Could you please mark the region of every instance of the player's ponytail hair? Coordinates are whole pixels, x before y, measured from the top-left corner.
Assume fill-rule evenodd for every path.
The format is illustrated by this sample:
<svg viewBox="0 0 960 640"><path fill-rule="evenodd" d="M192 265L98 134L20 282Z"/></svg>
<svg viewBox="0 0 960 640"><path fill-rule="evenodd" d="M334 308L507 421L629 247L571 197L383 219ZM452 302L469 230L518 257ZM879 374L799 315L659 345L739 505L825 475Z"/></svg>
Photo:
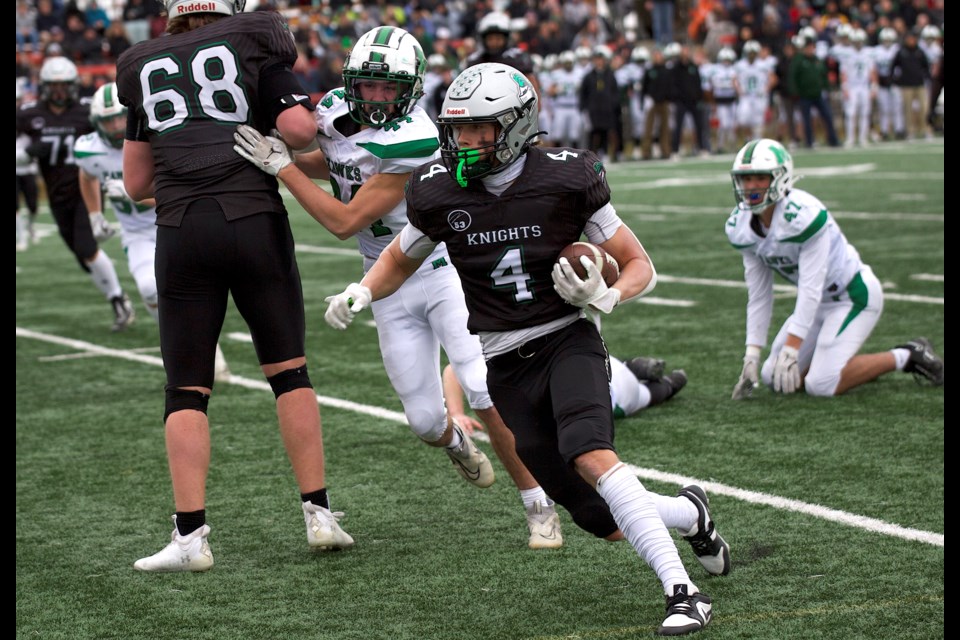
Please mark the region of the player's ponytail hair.
<svg viewBox="0 0 960 640"><path fill-rule="evenodd" d="M193 13L180 16L169 18L165 31L168 35L174 35L191 31L229 16L217 13Z"/></svg>

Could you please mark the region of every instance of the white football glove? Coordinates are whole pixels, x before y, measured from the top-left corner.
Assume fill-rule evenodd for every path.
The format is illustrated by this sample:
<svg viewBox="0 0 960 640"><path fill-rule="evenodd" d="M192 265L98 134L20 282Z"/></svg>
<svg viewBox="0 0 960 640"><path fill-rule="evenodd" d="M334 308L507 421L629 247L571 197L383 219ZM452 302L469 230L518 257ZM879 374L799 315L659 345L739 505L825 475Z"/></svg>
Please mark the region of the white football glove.
<svg viewBox="0 0 960 640"><path fill-rule="evenodd" d="M97 211L89 213L90 223L94 238L98 243L108 240L114 236L117 231L116 227L106 220L102 212Z"/></svg>
<svg viewBox="0 0 960 640"><path fill-rule="evenodd" d="M332 327L339 330L345 330L351 323L356 313L370 305L372 300L372 295L370 289L357 283L351 283L343 292L334 296L325 297L325 301L329 304L324 316L327 323Z"/></svg>
<svg viewBox="0 0 960 640"><path fill-rule="evenodd" d="M103 182L104 193L107 198L113 200L129 200L131 199L125 189L122 179L109 179Z"/></svg>
<svg viewBox="0 0 960 640"><path fill-rule="evenodd" d="M759 384L759 363L760 349L754 346L749 346L743 360L743 367L738 381L734 388L732 395L732 400L739 400L751 397L753 391Z"/></svg>
<svg viewBox="0 0 960 640"><path fill-rule="evenodd" d="M30 165L34 160L27 152L25 149L18 148L16 151L16 166L20 167Z"/></svg>
<svg viewBox="0 0 960 640"><path fill-rule="evenodd" d="M786 394L793 393L800 388L800 374L798 360L798 349L784 345L779 353L774 367L773 376L773 382L774 390Z"/></svg>
<svg viewBox="0 0 960 640"><path fill-rule="evenodd" d="M620 291L606 285L600 272L593 261L586 256L581 256L580 260L587 272L587 279L581 279L576 273L565 257L561 257L554 266L552 274L555 289L562 298L570 304L582 308L590 306L605 313L609 314L620 301Z"/></svg>
<svg viewBox="0 0 960 640"><path fill-rule="evenodd" d="M255 129L247 125L239 125L234 135L235 142L234 151L268 174L275 176L285 167L294 162L289 150L285 143L279 139L263 135Z"/></svg>

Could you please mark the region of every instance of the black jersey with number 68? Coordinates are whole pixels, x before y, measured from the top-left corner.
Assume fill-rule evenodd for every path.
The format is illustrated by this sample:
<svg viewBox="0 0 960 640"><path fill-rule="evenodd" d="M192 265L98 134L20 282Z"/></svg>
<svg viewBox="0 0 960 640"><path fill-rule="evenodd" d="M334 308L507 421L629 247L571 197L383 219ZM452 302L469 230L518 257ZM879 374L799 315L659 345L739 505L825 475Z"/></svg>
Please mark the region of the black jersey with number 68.
<svg viewBox="0 0 960 640"><path fill-rule="evenodd" d="M433 240L446 243L450 257L461 278L469 314L468 328L471 332L512 330L542 324L570 314L573 309L554 291L551 273L559 253L566 245L579 240L589 218L611 199L603 165L593 152L575 149L533 147L527 152L525 168L514 183L499 197L488 192L479 181L471 181L466 188L461 188L449 175L441 161L420 166L410 177L406 194L409 221Z"/></svg>
<svg viewBox="0 0 960 640"><path fill-rule="evenodd" d="M274 12L241 13L187 32L139 43L122 54L118 62L118 91L121 101L134 111L140 129L127 137L150 142L154 158L158 225L178 225L188 204L201 197L214 197L230 220L261 212L285 212L275 179L254 166L233 151L235 127L246 123L265 133L273 126L269 110L261 107L276 96L261 96L259 82L264 71L280 65L291 66L297 57L294 41L281 16Z"/></svg>

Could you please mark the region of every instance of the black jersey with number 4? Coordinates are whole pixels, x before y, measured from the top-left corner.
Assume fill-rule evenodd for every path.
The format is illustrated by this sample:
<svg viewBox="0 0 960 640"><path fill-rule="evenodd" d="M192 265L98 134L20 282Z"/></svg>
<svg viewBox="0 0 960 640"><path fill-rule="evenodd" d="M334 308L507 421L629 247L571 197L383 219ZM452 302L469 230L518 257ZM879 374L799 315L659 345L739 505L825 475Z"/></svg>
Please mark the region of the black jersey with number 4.
<svg viewBox="0 0 960 640"><path fill-rule="evenodd" d="M499 197L488 192L479 181L471 181L466 188L460 188L440 161L421 166L410 177L406 199L409 221L434 241L446 243L449 255L461 278L469 314L468 327L471 332L512 330L542 324L570 314L573 309L554 291L551 273L559 253L566 245L579 240L589 218L611 199L603 165L593 152L577 149L532 147L527 153L525 168L513 184Z"/></svg>
<svg viewBox="0 0 960 640"><path fill-rule="evenodd" d="M233 150L235 128L244 122L266 133L273 125L269 111L261 107L276 96L260 96L259 82L264 71L280 65L292 66L297 57L294 40L281 16L274 12L251 12L225 18L188 32L142 42L124 52L118 61L118 91L121 102L136 112L140 127L135 139L150 142L154 159L158 224L178 226L188 204L201 197L216 198L229 221L257 213L286 211L278 193L276 179L256 168Z"/></svg>
<svg viewBox="0 0 960 640"><path fill-rule="evenodd" d="M16 123L17 134L27 133L31 140L31 146L36 153L50 203L52 208L73 207L81 198L79 188L78 169L73 154L74 144L77 138L93 131L89 118L89 100L73 103L63 113L55 114L42 102L24 104L18 109Z"/></svg>

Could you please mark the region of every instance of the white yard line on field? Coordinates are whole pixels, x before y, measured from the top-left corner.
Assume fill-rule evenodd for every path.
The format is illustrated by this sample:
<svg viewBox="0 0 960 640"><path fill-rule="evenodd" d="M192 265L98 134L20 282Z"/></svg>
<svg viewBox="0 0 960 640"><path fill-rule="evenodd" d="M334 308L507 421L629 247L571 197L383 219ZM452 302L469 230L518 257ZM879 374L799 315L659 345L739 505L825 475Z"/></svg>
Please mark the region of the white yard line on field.
<svg viewBox="0 0 960 640"><path fill-rule="evenodd" d="M892 537L944 547L944 535L905 527L875 519L786 498L752 491L681 475L629 465L632 472L642 479L685 485L698 484L711 493L725 495L747 502L799 513ZM162 358L144 355L131 350L114 349L87 342L16 327L16 337L32 339L92 354L162 367ZM403 425L407 424L404 414L378 407L356 403L332 397L317 395L317 400L321 405L345 410L391 421ZM250 379L234 374L227 383L254 390L272 392L267 381ZM474 432L473 438L489 442L488 436L481 432Z"/></svg>

